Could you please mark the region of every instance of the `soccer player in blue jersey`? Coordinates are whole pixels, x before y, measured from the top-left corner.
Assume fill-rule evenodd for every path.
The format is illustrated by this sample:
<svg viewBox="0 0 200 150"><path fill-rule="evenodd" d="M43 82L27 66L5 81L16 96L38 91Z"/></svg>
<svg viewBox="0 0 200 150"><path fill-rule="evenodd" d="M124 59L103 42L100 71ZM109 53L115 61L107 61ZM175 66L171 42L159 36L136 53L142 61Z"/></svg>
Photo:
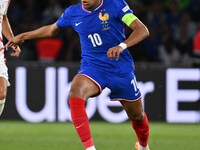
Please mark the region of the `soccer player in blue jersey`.
<svg viewBox="0 0 200 150"><path fill-rule="evenodd" d="M148 142L149 130L148 120L142 106L140 90L138 88L136 78L134 74L134 62L127 49L128 48L138 43L148 36L149 34L148 30L144 24L137 18L124 0L81 0L81 3L67 8L58 21L53 24L42 27L33 31L22 33L11 40L7 43L6 48L13 45L20 45L26 40L51 37L57 35L60 29L68 27L71 27L78 32L80 39L82 51L82 55L81 66L78 74L74 77L69 95L69 103L71 111L72 120L76 130L86 150L95 150L95 149L90 130L89 123L85 108L85 103L88 98L98 95L107 86L111 91L110 99L116 101L120 101L131 121L133 128L135 131L138 138L138 142L136 142L136 150L149 150ZM126 26L130 27L133 31L131 35L126 39L125 35L126 31Z"/></svg>

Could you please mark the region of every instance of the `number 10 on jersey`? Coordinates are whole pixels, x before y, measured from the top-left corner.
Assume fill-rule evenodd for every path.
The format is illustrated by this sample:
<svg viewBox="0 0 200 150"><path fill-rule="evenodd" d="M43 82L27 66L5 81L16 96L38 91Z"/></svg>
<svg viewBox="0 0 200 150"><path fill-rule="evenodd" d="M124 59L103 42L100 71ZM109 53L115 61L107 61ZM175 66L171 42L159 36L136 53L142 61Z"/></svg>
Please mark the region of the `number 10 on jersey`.
<svg viewBox="0 0 200 150"><path fill-rule="evenodd" d="M92 34L88 35L88 38L91 40L93 47L101 46L103 43L101 38L99 34L98 33L94 33L92 36Z"/></svg>

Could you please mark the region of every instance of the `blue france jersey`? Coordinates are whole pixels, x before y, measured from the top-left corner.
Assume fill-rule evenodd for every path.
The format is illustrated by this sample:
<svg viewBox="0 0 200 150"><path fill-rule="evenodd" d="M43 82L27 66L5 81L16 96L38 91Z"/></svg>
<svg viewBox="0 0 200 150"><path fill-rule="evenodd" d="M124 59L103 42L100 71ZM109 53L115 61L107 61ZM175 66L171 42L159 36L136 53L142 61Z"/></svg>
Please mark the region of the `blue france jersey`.
<svg viewBox="0 0 200 150"><path fill-rule="evenodd" d="M134 70L133 64L133 60L127 49L123 51L120 55L118 62L115 59L111 60L107 57L107 53L110 47L114 47L118 45L126 39L125 35L126 31L126 25L122 21L123 16L128 13L132 13L132 11L124 0L101 0L101 3L95 10L91 11L86 10L82 4L82 3L68 7L62 15L57 22L57 26L60 28L71 27L79 34L82 52L82 58L81 62L82 66L86 66L95 67L111 72L115 73L120 74L126 73Z"/></svg>

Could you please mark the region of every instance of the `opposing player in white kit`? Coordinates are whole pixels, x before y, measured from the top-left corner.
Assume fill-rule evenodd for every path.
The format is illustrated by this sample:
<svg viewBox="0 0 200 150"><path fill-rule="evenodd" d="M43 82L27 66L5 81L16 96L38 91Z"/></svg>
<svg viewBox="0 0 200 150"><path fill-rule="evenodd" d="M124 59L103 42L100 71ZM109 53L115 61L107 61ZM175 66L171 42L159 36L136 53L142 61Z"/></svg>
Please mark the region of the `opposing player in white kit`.
<svg viewBox="0 0 200 150"><path fill-rule="evenodd" d="M10 2L10 0L0 0L0 114L1 116L4 107L7 91L7 86L11 85L10 84L8 80L8 76L7 67L5 63L4 53L4 49L2 33L6 38L8 40L14 37L13 33L11 28L6 14L7 14L8 7ZM11 56L15 56L18 57L21 51L19 47L13 47L14 51L14 52L11 53Z"/></svg>

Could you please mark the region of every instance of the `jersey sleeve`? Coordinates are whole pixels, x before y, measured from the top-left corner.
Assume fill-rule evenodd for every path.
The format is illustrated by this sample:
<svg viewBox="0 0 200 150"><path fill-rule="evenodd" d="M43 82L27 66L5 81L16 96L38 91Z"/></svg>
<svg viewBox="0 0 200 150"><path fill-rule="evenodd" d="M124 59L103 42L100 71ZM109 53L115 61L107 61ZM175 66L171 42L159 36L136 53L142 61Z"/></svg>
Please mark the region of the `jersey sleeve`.
<svg viewBox="0 0 200 150"><path fill-rule="evenodd" d="M70 7L66 9L62 15L61 15L56 24L57 24L58 28L60 28L71 27L71 23L70 20L71 22L70 15Z"/></svg>
<svg viewBox="0 0 200 150"><path fill-rule="evenodd" d="M6 15L7 13L10 2L10 0L8 0L8 2L5 9L3 13L3 15Z"/></svg>
<svg viewBox="0 0 200 150"><path fill-rule="evenodd" d="M130 8L128 4L123 0L117 0L117 2L115 4L117 8L118 12L118 16L121 21L124 16L125 15L129 13L133 13L133 12Z"/></svg>

